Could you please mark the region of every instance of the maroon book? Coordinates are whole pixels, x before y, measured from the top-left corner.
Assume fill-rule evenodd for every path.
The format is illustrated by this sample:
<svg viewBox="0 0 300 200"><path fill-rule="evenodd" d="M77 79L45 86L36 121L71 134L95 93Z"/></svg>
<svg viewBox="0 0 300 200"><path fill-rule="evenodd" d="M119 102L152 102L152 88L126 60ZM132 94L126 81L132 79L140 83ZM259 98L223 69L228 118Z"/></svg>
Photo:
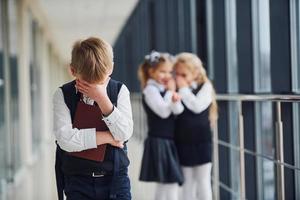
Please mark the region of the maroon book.
<svg viewBox="0 0 300 200"><path fill-rule="evenodd" d="M86 104L82 101L78 101L77 107L74 118L73 124L73 128L83 129L90 128L96 128L96 131L105 131L109 130L105 123L102 119L102 113L100 109L97 105L90 105ZM71 155L74 156L86 159L100 162L104 160L105 153L106 149L106 144L102 145L98 145L97 148L85 150L78 152L70 152Z"/></svg>

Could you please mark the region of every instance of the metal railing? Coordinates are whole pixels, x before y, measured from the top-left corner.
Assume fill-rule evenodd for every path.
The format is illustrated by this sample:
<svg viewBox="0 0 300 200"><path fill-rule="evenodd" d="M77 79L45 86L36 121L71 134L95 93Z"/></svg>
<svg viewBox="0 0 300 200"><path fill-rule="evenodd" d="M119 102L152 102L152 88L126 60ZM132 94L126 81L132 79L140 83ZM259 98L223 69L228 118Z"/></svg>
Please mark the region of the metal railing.
<svg viewBox="0 0 300 200"><path fill-rule="evenodd" d="M238 146L219 139L218 134L218 127L215 127L213 131L213 177L212 175L214 199L220 199L220 193L219 189L222 188L238 199L246 199L245 158L245 154L266 159L274 163L277 167L276 174L276 181L277 185L276 189L277 193L277 199L284 200L285 198L284 167L300 172L300 166L295 166L284 162L283 133L283 125L281 117L281 104L286 102L295 103L300 103L300 95L263 95L221 94L217 94L217 102L236 102L238 114L238 130L239 144ZM245 102L272 102L276 104L276 139L275 137L276 143L275 147L276 149L276 158L271 157L245 148L244 141L244 130L243 103ZM240 188L238 192L233 190L231 187L220 181L219 172L219 145L239 152L239 180ZM141 105L141 95L137 93L131 95L135 125L135 137L142 141L146 136L146 131L147 127L145 121L145 114Z"/></svg>
<svg viewBox="0 0 300 200"><path fill-rule="evenodd" d="M277 194L277 199L281 200L285 200L284 166L294 170L300 171L300 168L289 164L284 162L283 130L283 125L281 115L281 104L284 102L300 102L300 95L260 95L222 94L218 94L217 97L218 103L219 101L232 102L236 102L238 111L238 128L239 146L235 146L231 144L224 141L219 140L218 135L218 128L216 127L213 132L213 174L213 178L214 198L219 200L219 187L224 188L222 189L227 190L231 188L219 181L219 145L221 145L237 151L239 151L240 167L239 165L240 185L240 189L239 194L236 194L236 192L230 190L229 192L235 196L238 195L239 198L240 199L246 199L245 176L245 153L252 155L256 157L261 157L269 160L276 164L277 168L276 172ZM276 106L276 160L262 154L245 149L244 144L244 121L242 107L243 102L274 102Z"/></svg>

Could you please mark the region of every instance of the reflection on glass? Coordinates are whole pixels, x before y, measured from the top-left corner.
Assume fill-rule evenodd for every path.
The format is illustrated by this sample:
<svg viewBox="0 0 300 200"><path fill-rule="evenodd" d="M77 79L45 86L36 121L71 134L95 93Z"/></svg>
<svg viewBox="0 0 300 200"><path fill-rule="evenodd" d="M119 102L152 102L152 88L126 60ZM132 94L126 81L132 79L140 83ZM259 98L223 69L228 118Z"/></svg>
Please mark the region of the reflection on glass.
<svg viewBox="0 0 300 200"><path fill-rule="evenodd" d="M229 124L230 138L230 144L235 146L239 146L239 139L238 112L238 106L237 102L229 102L229 120L230 126ZM236 176L238 175L236 174L240 172L240 164L239 151L232 149L230 151L230 160L231 188L238 194L240 191L240 176ZM235 199L238 200L238 196L232 194L232 195L231 199Z"/></svg>
<svg viewBox="0 0 300 200"><path fill-rule="evenodd" d="M256 103L256 120L257 124L256 129L256 149L257 153L262 154L269 157L275 158L274 138L273 117L272 104L273 103L269 102ZM259 183L257 187L261 186L261 199L270 200L275 199L275 171L274 165L272 161L265 159L260 158L262 157L257 157L257 178Z"/></svg>
<svg viewBox="0 0 300 200"><path fill-rule="evenodd" d="M18 73L17 50L18 37L17 24L17 11L16 0L9 0L9 36L10 58L10 82L11 92L10 96L11 98L10 102L11 124L10 122L11 128L11 142L12 140L11 148L13 160L13 164L14 172L19 169L21 165L20 148L20 140L19 117L19 98L18 77Z"/></svg>
<svg viewBox="0 0 300 200"><path fill-rule="evenodd" d="M300 103L293 103L293 132L294 146L293 144L294 152L294 159L295 167L300 168ZM300 172L299 170L295 170L295 188L299 188L300 186ZM299 199L300 197L300 191L296 191L296 199Z"/></svg>
<svg viewBox="0 0 300 200"><path fill-rule="evenodd" d="M0 15L0 61L0 181L5 178L6 171L4 170L6 169L5 156L5 131L4 110L4 73L3 56L3 52L2 29L2 21L3 23L2 13ZM1 13L2 11L2 1L0 1L0 7ZM0 194L1 192L1 187L0 189Z"/></svg>
<svg viewBox="0 0 300 200"><path fill-rule="evenodd" d="M0 82L1 80L0 89L0 111L1 109L0 116L0 178L4 177L5 171L4 172L5 164L5 146L4 148L5 142L5 135L4 116L4 87L3 78L4 80L3 73L3 50L0 46Z"/></svg>
<svg viewBox="0 0 300 200"><path fill-rule="evenodd" d="M31 55L30 56L30 82L31 96L32 128L32 149L34 153L37 150L40 143L41 134L41 119L40 115L41 105L41 101L40 96L41 98L40 77L40 70L38 60L38 54L37 50L38 42L37 36L38 38L38 26L36 22L31 18L30 21L31 22L30 51Z"/></svg>

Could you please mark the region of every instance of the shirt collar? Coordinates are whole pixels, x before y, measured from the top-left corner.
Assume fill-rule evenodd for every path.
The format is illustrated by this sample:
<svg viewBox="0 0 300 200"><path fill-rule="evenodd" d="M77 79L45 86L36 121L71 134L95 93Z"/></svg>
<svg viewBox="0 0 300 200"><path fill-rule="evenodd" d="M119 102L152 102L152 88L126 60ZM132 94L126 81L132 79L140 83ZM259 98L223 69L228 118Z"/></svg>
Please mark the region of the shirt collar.
<svg viewBox="0 0 300 200"><path fill-rule="evenodd" d="M191 89L197 89L198 85L196 81L193 81L190 86Z"/></svg>
<svg viewBox="0 0 300 200"><path fill-rule="evenodd" d="M147 82L147 86L149 83L149 85L153 85L158 88L160 92L163 92L165 90L165 86L164 85L159 83L153 79L149 79Z"/></svg>
<svg viewBox="0 0 300 200"><path fill-rule="evenodd" d="M87 96L88 95L83 94L83 99L84 103L90 105L94 105L94 100Z"/></svg>
<svg viewBox="0 0 300 200"><path fill-rule="evenodd" d="M88 95L82 94L82 98L84 103L89 105L93 105L94 104L94 100L87 96ZM75 86L75 91L77 95L79 91L78 91L76 87Z"/></svg>

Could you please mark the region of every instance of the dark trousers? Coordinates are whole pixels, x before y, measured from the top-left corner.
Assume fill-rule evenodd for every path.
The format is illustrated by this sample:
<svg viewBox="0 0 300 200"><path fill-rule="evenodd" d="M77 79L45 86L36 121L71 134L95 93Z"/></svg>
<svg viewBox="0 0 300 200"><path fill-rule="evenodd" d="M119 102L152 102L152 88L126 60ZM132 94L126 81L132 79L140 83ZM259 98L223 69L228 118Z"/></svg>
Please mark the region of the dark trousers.
<svg viewBox="0 0 300 200"><path fill-rule="evenodd" d="M109 200L113 199L118 200L131 200L130 186L130 182L127 173L127 169L125 173L121 173L116 177L109 175L101 177L96 177L77 175L65 175L65 194L68 200Z"/></svg>
<svg viewBox="0 0 300 200"><path fill-rule="evenodd" d="M66 195L68 200L107 200L111 199L120 200L131 200L130 185L128 174L128 169L129 161L126 155L124 157L124 153L126 153L126 147L124 150L116 149L114 152L114 166L112 175L108 175L101 177L93 177L90 175L70 175L63 173L62 166L64 159L64 152L57 145L56 154L56 161L55 166L58 197L59 200L63 200L63 192ZM121 154L123 153L123 157Z"/></svg>
<svg viewBox="0 0 300 200"><path fill-rule="evenodd" d="M61 167L62 165L63 154L61 149L57 146L56 151L55 169L56 177L56 184L57 188L58 200L63 200L64 198L63 192L65 184L64 181L64 175Z"/></svg>

